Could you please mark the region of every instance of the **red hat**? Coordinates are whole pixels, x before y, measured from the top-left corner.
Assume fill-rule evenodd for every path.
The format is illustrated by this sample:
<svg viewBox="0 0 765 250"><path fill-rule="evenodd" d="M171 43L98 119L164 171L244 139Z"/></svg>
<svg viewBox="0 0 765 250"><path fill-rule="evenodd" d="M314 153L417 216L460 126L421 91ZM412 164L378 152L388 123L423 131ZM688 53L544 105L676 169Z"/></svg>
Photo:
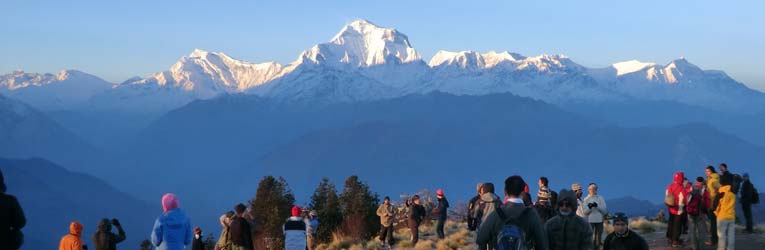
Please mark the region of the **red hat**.
<svg viewBox="0 0 765 250"><path fill-rule="evenodd" d="M444 196L444 193L442 189L438 189L436 192L437 195L440 196Z"/></svg>
<svg viewBox="0 0 765 250"><path fill-rule="evenodd" d="M294 217L299 216L301 212L301 211L300 207L296 206L293 206L291 211L291 215Z"/></svg>

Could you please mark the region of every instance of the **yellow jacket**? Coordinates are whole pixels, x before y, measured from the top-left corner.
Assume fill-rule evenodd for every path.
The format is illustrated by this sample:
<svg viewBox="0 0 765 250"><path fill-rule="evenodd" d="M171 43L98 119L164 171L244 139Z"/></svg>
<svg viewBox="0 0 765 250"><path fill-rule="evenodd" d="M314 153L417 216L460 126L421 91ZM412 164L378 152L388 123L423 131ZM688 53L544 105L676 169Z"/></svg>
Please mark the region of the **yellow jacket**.
<svg viewBox="0 0 765 250"><path fill-rule="evenodd" d="M716 210L715 209L715 214L718 220L735 220L735 208L736 198L735 194L730 191L731 187L730 185L726 185L719 188L719 194L723 195L720 200L719 204Z"/></svg>
<svg viewBox="0 0 765 250"><path fill-rule="evenodd" d="M707 189L709 192L710 200L712 200L713 201L716 197L718 193L718 189L720 188L720 178L719 174L715 173L712 173L709 177L707 181Z"/></svg>

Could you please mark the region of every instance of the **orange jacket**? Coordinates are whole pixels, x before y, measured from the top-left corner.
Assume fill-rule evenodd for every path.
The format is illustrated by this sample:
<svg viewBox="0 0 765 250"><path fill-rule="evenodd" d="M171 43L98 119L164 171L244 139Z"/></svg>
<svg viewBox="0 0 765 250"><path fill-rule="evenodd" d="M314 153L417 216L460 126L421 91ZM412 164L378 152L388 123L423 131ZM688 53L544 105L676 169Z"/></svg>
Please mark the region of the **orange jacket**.
<svg viewBox="0 0 765 250"><path fill-rule="evenodd" d="M83 250L83 244L81 238L83 227L83 225L76 221L71 223L69 228L71 233L61 238L59 246L59 250Z"/></svg>

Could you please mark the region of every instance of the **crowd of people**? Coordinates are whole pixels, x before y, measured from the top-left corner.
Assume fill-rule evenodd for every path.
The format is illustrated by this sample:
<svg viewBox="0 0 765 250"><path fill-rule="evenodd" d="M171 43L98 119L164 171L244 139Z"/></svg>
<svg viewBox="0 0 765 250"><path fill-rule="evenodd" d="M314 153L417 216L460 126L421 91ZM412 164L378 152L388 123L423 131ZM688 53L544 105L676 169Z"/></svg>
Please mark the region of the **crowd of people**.
<svg viewBox="0 0 765 250"><path fill-rule="evenodd" d="M583 186L577 183L556 193L549 186L549 179L543 176L538 179L537 202L532 202L529 187L522 177L515 175L505 179L503 198L496 194L494 183L479 183L476 187L476 194L467 205L467 228L475 232L478 249L599 250L648 250L647 242L637 233L629 229L629 217L623 213L610 214L605 199L598 194L598 185L594 183L587 184L587 195L584 196ZM704 168L705 176L696 177L692 184L683 172L677 172L665 192L665 203L669 216L666 235L669 246L674 248L688 245L694 249L701 249L702 245L717 246L717 250L735 250L735 236L736 202L740 203L745 219L745 232L753 233L752 205L759 203L759 195L746 173L740 175L730 172L726 163L720 163L717 170L711 166ZM140 248L165 250L184 249L190 245L195 250L209 249L202 237L202 231L199 227L193 228L186 213L180 209L178 196L168 192L161 199L163 212L155 221L149 240L143 242ZM254 250L253 234L259 227L248 207L240 203L219 218L222 231L213 249L220 250ZM294 206L283 227L285 249L315 250L319 219L316 211L310 211ZM436 220L435 231L439 240L446 237L444 227L450 206L443 190L438 189L436 193L437 203L431 211L426 211L419 196L415 195L406 200L406 223L411 233L411 246L416 245L419 239L419 226L429 217ZM7 194L2 172L0 172L0 199L3 231L0 237L4 249L19 249L23 240L21 230L27 221L15 197ZM118 244L127 238L119 219L101 219L92 238L95 250L116 250ZM383 246L392 247L394 243L394 221L397 211L389 197L385 197L376 212L380 219L381 228L378 239ZM82 240L83 225L76 221L69 224L69 233L60 239L59 250L79 250L88 249ZM607 218L612 221L613 231L601 240ZM686 233L689 237L687 242L681 238Z"/></svg>

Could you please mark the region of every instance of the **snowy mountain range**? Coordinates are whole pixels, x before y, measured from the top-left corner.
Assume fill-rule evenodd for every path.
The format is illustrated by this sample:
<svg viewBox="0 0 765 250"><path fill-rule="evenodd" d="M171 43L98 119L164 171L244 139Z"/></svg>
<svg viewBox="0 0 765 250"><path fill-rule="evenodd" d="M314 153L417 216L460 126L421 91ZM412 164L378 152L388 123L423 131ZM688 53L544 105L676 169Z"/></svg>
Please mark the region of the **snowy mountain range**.
<svg viewBox="0 0 765 250"><path fill-rule="evenodd" d="M302 52L295 61L285 66L275 62L251 63L235 59L223 53L211 52L197 49L171 66L169 70L157 73L144 78L133 78L114 86L96 77L77 71L64 71L57 75L14 72L0 78L1 93L24 101L44 110L86 106L93 109L144 110L168 111L198 99L209 99L221 94L242 93L274 98L289 102L331 103L365 101L394 98L406 95L438 91L461 95L480 95L508 92L556 104L637 100L675 101L684 104L721 110L754 113L762 111L765 103L765 94L747 87L720 71L703 70L682 58L663 65L633 61L619 62L605 68L588 68L576 63L565 55L542 55L529 57L507 51L482 53L471 51L439 51L426 63L412 45L406 35L395 29L382 27L365 20L358 20L348 24L327 43L318 44Z"/></svg>

